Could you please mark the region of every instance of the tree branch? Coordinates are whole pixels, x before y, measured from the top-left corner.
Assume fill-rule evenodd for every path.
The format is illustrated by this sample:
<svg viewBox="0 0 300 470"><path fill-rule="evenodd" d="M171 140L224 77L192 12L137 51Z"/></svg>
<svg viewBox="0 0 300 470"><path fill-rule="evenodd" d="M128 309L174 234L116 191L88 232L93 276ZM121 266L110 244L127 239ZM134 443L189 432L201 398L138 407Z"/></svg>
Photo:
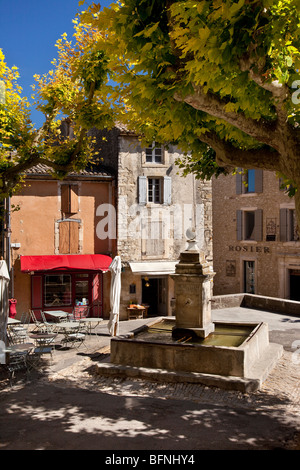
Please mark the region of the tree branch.
<svg viewBox="0 0 300 470"><path fill-rule="evenodd" d="M250 169L263 169L273 171L279 171L281 167L280 155L277 151L267 148L244 150L237 148L228 142L226 142L219 138L215 132L209 132L202 135L199 139L213 148L216 153L216 159L219 166L226 167L240 167Z"/></svg>
<svg viewBox="0 0 300 470"><path fill-rule="evenodd" d="M174 99L178 101L184 102L197 109L205 112L212 116L225 120L228 123L239 129L259 142L266 144L277 149L278 145L274 136L274 123L260 122L247 117L241 112L238 113L234 112L227 112L225 108L227 103L215 95L209 92L208 93L204 93L201 87L194 86L195 93L184 97L175 92Z"/></svg>
<svg viewBox="0 0 300 470"><path fill-rule="evenodd" d="M273 95L274 101L274 105L277 113L279 126L283 126L287 125L287 113L284 108L284 104L289 97L290 94L289 89L285 84L281 84L277 79L271 82L264 78L263 77L264 65L264 61L256 59L250 58L249 55L245 55L240 61L240 67L242 71L247 71L251 80L253 81L262 88L268 91Z"/></svg>

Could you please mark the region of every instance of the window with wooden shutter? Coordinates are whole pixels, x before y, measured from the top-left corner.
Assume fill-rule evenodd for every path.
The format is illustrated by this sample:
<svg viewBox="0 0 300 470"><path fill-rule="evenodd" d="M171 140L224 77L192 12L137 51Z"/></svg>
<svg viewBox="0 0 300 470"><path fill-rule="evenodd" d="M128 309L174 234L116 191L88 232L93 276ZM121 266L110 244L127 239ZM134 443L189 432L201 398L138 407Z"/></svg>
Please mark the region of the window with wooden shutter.
<svg viewBox="0 0 300 470"><path fill-rule="evenodd" d="M61 187L61 208L62 212L66 214L77 213L79 208L78 205L78 185L76 184L63 184Z"/></svg>
<svg viewBox="0 0 300 470"><path fill-rule="evenodd" d="M255 172L255 191L256 193L260 193L263 192L263 170L256 169Z"/></svg>
<svg viewBox="0 0 300 470"><path fill-rule="evenodd" d="M164 179L163 199L163 204L166 205L171 205L172 195L172 181L171 177L165 176Z"/></svg>
<svg viewBox="0 0 300 470"><path fill-rule="evenodd" d="M238 168L238 171L236 175L236 194L259 193L263 192L263 170L257 169L252 169L246 170L244 174L242 168Z"/></svg>
<svg viewBox="0 0 300 470"><path fill-rule="evenodd" d="M243 178L242 169L240 168L237 169L236 178L236 194L242 194L243 192L244 185L243 184Z"/></svg>
<svg viewBox="0 0 300 470"><path fill-rule="evenodd" d="M62 221L59 225L59 254L79 254L79 222L75 221Z"/></svg>
<svg viewBox="0 0 300 470"><path fill-rule="evenodd" d="M238 210L236 214L237 226L237 240L240 241L243 239L243 226L242 221L243 211L239 210Z"/></svg>
<svg viewBox="0 0 300 470"><path fill-rule="evenodd" d="M138 201L140 205L145 205L148 203L146 202L158 204L171 205L172 195L172 180L169 176L154 178L153 177L139 176L138 179Z"/></svg>
<svg viewBox="0 0 300 470"><path fill-rule="evenodd" d="M263 212L261 209L257 209L255 212L255 219L254 224L255 222L254 233L254 239L257 241L262 241L263 239Z"/></svg>
<svg viewBox="0 0 300 470"><path fill-rule="evenodd" d="M165 244L166 243L164 221L160 220L154 220L150 218L142 221L142 238L141 242L142 248L142 254L145 256L150 256L155 258L160 256L164 256L166 247Z"/></svg>
<svg viewBox="0 0 300 470"><path fill-rule="evenodd" d="M146 176L139 176L138 179L138 203L141 205L146 205L147 201L147 180Z"/></svg>
<svg viewBox="0 0 300 470"><path fill-rule="evenodd" d="M283 208L281 209L280 210L280 241L284 242L291 241L298 241L299 239L299 235L297 229L296 216L295 211L296 210L287 208Z"/></svg>
<svg viewBox="0 0 300 470"><path fill-rule="evenodd" d="M260 208L256 210L247 210L243 211L238 209L236 216L237 226L237 241L245 240L249 240L262 241L263 237L263 212Z"/></svg>

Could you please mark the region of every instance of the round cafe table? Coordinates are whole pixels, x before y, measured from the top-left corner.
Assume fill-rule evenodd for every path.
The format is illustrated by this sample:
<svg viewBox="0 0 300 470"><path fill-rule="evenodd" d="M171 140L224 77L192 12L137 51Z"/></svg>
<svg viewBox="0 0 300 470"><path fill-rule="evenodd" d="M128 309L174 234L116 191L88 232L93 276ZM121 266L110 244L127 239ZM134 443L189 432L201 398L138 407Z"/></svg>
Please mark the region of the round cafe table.
<svg viewBox="0 0 300 470"><path fill-rule="evenodd" d="M36 340L41 339L52 339L56 337L58 335L54 333L37 333L35 334L29 334L29 337Z"/></svg>
<svg viewBox="0 0 300 470"><path fill-rule="evenodd" d="M92 317L85 317L81 319L80 318L80 322L87 323L88 325L88 331L90 335L92 333L92 329L96 328L98 324L100 324L103 320L102 318Z"/></svg>
<svg viewBox="0 0 300 470"><path fill-rule="evenodd" d="M47 345L52 344L52 340L57 336L57 333L35 333L37 334L32 333L34 334L29 334L29 336L30 338L35 340L38 345L43 346Z"/></svg>
<svg viewBox="0 0 300 470"><path fill-rule="evenodd" d="M57 330L60 331L58 330L74 329L78 328L79 324L79 322L77 321L71 321L69 322L60 322L57 326Z"/></svg>

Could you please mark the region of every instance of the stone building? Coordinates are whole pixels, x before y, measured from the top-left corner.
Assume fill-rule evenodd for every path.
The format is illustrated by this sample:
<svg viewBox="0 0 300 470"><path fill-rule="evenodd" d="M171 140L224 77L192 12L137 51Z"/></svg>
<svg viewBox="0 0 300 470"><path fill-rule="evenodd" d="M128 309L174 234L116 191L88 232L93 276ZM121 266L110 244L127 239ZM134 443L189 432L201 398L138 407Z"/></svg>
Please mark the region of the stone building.
<svg viewBox="0 0 300 470"><path fill-rule="evenodd" d="M129 304L134 303L149 305L148 315L169 315L173 313L174 284L171 276L174 272L181 251L186 248L186 230L192 226L196 227L198 246L204 251L208 261L212 262L212 215L211 182L198 182L192 174L182 178L175 162L179 155L178 150L172 146L156 146L154 142L149 148L143 148L137 138L124 130L120 129L117 186L117 250L123 262L121 305L121 318L126 318L126 309Z"/></svg>
<svg viewBox="0 0 300 470"><path fill-rule="evenodd" d="M258 170L251 170L244 172L240 170L236 175L222 176L213 180L213 235L214 269L216 273L214 280L214 295L222 295L243 292L272 297L300 300L300 245L299 236L296 228L294 200L287 195L285 191L280 188L280 181L273 172Z"/></svg>
<svg viewBox="0 0 300 470"><path fill-rule="evenodd" d="M110 273L102 274L108 269L106 265L97 272L87 265L85 256L107 256L112 258L119 253L122 263L122 282L120 319L127 319L127 306L132 303L148 305L148 315L168 315L173 313L174 284L171 278L180 253L186 246L186 229L196 227L199 248L204 251L208 261L212 263L212 215L211 182L198 182L193 175L182 177L175 163L180 154L173 146L161 147L153 144L148 148L143 148L138 137L117 126L110 131L92 130L99 162L92 168L77 174L71 174L63 181L53 180L48 169L39 165L28 172L21 192L14 196L10 202L20 210L11 212L9 242L9 265L12 270L12 295L18 300L18 315L32 307L37 313L49 307L52 300L49 295L61 282L60 291L69 285L71 292L67 305L62 300L54 307L71 310L80 294L92 307L91 314L109 318ZM78 263L74 270L55 264L47 267L45 263L60 262L68 263L75 258ZM72 130L66 122L64 132L70 135Z"/></svg>

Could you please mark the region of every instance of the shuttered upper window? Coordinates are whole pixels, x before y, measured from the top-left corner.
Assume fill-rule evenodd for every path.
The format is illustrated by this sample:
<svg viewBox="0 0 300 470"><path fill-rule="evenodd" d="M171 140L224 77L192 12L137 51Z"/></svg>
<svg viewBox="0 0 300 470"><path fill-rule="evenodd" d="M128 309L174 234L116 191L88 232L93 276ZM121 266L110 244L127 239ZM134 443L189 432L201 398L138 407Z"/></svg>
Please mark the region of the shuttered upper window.
<svg viewBox="0 0 300 470"><path fill-rule="evenodd" d="M238 173L236 175L236 194L260 193L263 191L263 171L255 169L256 170L246 170L244 173L242 169L238 169Z"/></svg>
<svg viewBox="0 0 300 470"><path fill-rule="evenodd" d="M294 209L285 208L281 208L283 209L280 209L280 241L284 242L291 241L299 241L299 234L297 228L296 216L295 211Z"/></svg>
<svg viewBox="0 0 300 470"><path fill-rule="evenodd" d="M261 208L256 210L237 210L237 240L245 240L262 241L263 237L262 216L262 212Z"/></svg>
<svg viewBox="0 0 300 470"><path fill-rule="evenodd" d="M59 254L79 254L79 221L74 221L67 220L59 223Z"/></svg>
<svg viewBox="0 0 300 470"><path fill-rule="evenodd" d="M171 195L172 191L171 182L171 177L166 176L161 178L155 178L143 176L138 177L138 201L140 205L145 205L149 202L150 203L169 205L171 204Z"/></svg>
<svg viewBox="0 0 300 470"><path fill-rule="evenodd" d="M78 205L78 185L76 184L63 184L61 187L61 209L63 213L68 214L77 213L79 208Z"/></svg>

